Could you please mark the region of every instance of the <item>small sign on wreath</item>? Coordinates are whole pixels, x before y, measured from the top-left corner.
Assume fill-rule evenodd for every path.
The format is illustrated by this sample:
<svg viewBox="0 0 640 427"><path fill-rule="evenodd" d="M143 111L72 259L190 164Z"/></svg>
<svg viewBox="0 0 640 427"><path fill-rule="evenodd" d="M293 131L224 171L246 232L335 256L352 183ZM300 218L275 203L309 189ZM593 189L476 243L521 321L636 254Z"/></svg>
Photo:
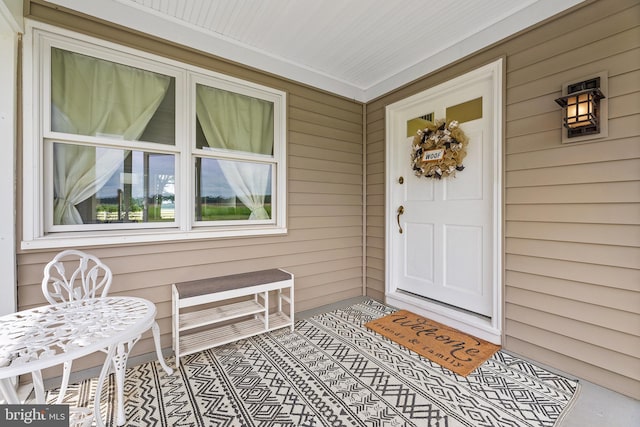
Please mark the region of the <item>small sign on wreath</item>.
<svg viewBox="0 0 640 427"><path fill-rule="evenodd" d="M454 176L456 172L464 170L463 161L467 153L468 139L455 120L447 123L443 118L433 123L429 123L423 130L419 130L413 140L411 158L411 165L415 175L439 179L443 177Z"/></svg>
<svg viewBox="0 0 640 427"><path fill-rule="evenodd" d="M427 162L440 161L444 158L444 149L435 149L437 150L432 150L424 151L422 157L423 162Z"/></svg>

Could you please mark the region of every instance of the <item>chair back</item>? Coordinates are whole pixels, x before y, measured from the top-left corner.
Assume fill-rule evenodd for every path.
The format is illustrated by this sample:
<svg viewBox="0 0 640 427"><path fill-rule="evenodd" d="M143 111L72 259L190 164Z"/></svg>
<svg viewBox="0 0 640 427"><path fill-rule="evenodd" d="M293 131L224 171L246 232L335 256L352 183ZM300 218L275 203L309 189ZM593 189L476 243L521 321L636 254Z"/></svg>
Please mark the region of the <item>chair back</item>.
<svg viewBox="0 0 640 427"><path fill-rule="evenodd" d="M66 250L57 254L44 268L44 277L42 283L42 291L48 302L52 304L76 300L107 296L112 279L112 271L95 256L78 250Z"/></svg>

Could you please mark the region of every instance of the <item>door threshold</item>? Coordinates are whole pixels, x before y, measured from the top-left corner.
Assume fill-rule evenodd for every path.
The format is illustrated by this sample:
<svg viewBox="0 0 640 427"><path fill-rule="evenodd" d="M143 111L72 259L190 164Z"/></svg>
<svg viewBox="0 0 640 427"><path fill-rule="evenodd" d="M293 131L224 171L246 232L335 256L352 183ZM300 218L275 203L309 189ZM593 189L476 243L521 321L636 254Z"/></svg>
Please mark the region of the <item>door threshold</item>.
<svg viewBox="0 0 640 427"><path fill-rule="evenodd" d="M500 330L494 326L500 322L494 322L494 319L438 302L404 291L397 290L394 292L389 292L385 294L385 303L393 307L404 309L446 325L498 345L502 344L502 335Z"/></svg>
<svg viewBox="0 0 640 427"><path fill-rule="evenodd" d="M401 294L407 295L408 297L413 298L424 301L428 303L433 304L444 307L457 312L464 313L477 318L482 321L490 322L491 320L490 316L488 316L478 313L450 304L430 298L404 290L398 288L397 292Z"/></svg>

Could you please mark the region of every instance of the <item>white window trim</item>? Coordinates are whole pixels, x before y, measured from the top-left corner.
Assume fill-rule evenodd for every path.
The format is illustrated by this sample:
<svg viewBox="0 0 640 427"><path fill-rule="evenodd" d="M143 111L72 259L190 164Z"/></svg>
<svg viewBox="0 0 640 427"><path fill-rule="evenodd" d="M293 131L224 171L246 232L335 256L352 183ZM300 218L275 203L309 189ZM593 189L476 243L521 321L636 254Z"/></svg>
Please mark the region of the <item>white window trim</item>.
<svg viewBox="0 0 640 427"><path fill-rule="evenodd" d="M286 149L286 92L253 83L173 60L42 23L27 20L24 42L23 147L23 234L21 244L22 250L52 248L161 242L168 241L261 236L287 234ZM43 202L45 193L44 176L44 149L42 144L45 128L41 123L49 120L45 111L49 109L47 90L49 83L44 81L49 74L40 72L43 57L46 53L47 40L72 46L72 50L77 51L77 45L99 50L101 56L120 62L130 62L134 56L137 66L176 77L176 116L182 114L181 118L176 117L176 139L194 142L189 127L195 116L195 105L186 105L186 98L179 95L185 93L195 81L207 83L214 81L218 87L225 87L232 91L261 97L274 102L274 117L275 123L273 167L277 169L274 178L272 193L276 201L274 217L269 221L208 227L200 225L194 226L193 215L193 179L181 179L176 192L176 218L177 228L148 228L71 232L46 233ZM180 155L176 169L176 177L188 177L193 169L191 163L196 150L188 144L177 144L178 150L167 149Z"/></svg>

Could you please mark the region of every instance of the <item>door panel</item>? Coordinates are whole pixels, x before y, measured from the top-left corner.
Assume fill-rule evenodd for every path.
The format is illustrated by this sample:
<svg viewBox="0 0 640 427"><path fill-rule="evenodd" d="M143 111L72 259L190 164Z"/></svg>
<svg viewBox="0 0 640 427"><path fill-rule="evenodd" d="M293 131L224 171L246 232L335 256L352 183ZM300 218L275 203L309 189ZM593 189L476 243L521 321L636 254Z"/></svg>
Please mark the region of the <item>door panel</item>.
<svg viewBox="0 0 640 427"><path fill-rule="evenodd" d="M435 281L434 268L434 253L433 249L434 245L434 224L418 223L406 223L406 245L405 252L407 255L405 265L405 277L431 285Z"/></svg>
<svg viewBox="0 0 640 427"><path fill-rule="evenodd" d="M409 200L409 194L411 194L411 200L416 201L430 201L434 200L434 182L425 180L425 178L420 178L409 172L407 178L405 175L406 185L403 189L404 191L404 200ZM409 139L406 145L408 151L410 146L411 148L412 139ZM407 154L407 160L409 158Z"/></svg>
<svg viewBox="0 0 640 427"><path fill-rule="evenodd" d="M474 296L482 293L482 270L483 228L478 226L468 226L444 225L444 244L445 258L443 286L452 290L459 292L464 292Z"/></svg>
<svg viewBox="0 0 640 427"><path fill-rule="evenodd" d="M483 135L482 131L470 131L465 133L474 144L468 151L464 161L465 169L459 173L457 173L455 178L444 181L444 200L481 200L483 196L484 165L482 155L484 150ZM471 127L471 124L462 124L466 129Z"/></svg>

